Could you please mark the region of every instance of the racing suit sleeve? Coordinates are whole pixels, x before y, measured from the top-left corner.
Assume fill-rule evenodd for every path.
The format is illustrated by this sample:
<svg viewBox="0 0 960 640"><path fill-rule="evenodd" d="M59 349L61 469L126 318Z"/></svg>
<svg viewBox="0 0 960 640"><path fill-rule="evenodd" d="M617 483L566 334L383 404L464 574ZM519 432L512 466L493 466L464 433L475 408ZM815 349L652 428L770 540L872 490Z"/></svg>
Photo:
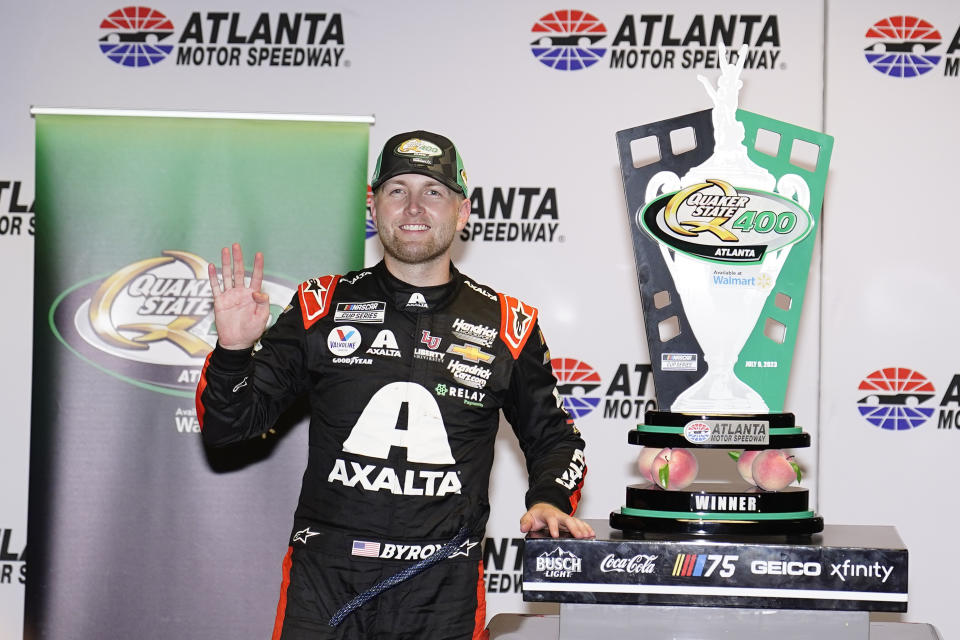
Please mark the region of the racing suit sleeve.
<svg viewBox="0 0 960 640"><path fill-rule="evenodd" d="M301 318L298 296L294 294L294 299L273 325L261 337L259 350L227 350L218 344L208 356L203 368L196 394L197 413L203 439L206 445L220 446L252 438L270 429L281 414L296 398L307 390L309 383L305 342L305 332Z"/></svg>
<svg viewBox="0 0 960 640"><path fill-rule="evenodd" d="M557 382L549 362L549 352L538 324L516 359L503 409L505 417L511 423L525 457L529 480L529 489L524 497L527 508L539 502L548 503L571 515L576 511L585 474L587 470L583 451L585 444L568 413L563 409L561 399L556 389Z"/></svg>

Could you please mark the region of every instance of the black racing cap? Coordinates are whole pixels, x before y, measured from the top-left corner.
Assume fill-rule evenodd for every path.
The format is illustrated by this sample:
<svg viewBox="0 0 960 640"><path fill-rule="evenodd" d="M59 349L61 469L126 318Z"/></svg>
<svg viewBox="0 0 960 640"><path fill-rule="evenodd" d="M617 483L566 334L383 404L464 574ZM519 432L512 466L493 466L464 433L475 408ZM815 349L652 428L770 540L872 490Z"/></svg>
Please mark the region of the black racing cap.
<svg viewBox="0 0 960 640"><path fill-rule="evenodd" d="M420 130L395 135L386 142L377 160L370 187L375 190L385 181L398 175L413 173L432 177L455 191L462 193L464 197L468 197L467 181L461 158L452 141L442 135Z"/></svg>

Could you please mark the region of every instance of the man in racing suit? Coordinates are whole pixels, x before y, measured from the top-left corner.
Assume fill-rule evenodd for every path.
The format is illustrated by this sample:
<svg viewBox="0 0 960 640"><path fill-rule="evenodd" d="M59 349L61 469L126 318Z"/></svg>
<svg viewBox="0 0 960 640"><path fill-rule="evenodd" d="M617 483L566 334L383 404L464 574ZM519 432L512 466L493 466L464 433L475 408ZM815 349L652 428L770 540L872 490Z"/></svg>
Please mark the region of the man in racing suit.
<svg viewBox="0 0 960 640"><path fill-rule="evenodd" d="M453 144L442 136L420 131L395 136L384 145L372 183L375 192L373 213L385 251L384 261L371 268L342 275L322 276L305 281L276 323L261 337L269 304L260 290L264 259L257 253L250 285L246 287L240 245L222 251L223 288L210 265L219 341L204 367L196 398L205 443L222 446L265 432L296 397L307 394L311 407L308 460L284 568L274 638L480 638L485 625L482 542L489 509L487 491L501 409L512 425L526 458L529 482L521 531L547 528L555 537L561 528L580 538L594 535L588 524L573 517L586 469L581 438L561 405L535 308L470 280L450 264L449 246L471 212L462 166Z"/></svg>

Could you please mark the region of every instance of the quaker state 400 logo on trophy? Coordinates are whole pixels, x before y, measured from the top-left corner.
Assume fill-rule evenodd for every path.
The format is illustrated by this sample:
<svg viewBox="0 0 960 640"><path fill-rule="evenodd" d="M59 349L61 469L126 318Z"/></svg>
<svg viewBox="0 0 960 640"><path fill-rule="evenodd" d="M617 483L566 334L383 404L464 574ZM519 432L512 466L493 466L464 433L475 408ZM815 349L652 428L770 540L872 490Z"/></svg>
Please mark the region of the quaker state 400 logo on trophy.
<svg viewBox="0 0 960 640"><path fill-rule="evenodd" d="M642 446L637 462L647 483L627 486L625 506L610 515L611 526L629 533L670 532L704 535L717 534L807 535L823 530L823 520L810 509L808 490L801 487L802 473L788 450L810 446L810 438L783 407L832 147L830 136L738 109L745 45L732 65L721 49L721 75L716 86L700 75L714 108L617 132L617 139L658 406L629 435L629 443ZM696 482L699 455L720 448L736 461L732 483Z"/></svg>

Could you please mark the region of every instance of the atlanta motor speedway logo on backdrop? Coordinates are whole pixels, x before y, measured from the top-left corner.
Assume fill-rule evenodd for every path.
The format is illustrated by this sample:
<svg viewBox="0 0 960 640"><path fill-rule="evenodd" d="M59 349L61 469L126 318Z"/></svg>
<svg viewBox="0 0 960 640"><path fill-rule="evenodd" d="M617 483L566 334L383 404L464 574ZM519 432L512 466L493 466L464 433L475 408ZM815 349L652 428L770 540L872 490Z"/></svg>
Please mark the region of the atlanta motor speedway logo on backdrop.
<svg viewBox="0 0 960 640"><path fill-rule="evenodd" d="M149 257L122 267L113 273L79 283L62 294L54 301L50 313L51 329L59 340L84 360L105 372L132 384L163 393L193 397L205 356L216 343L212 296L207 273L207 260L186 251L168 250L156 257ZM270 323L276 320L284 304L293 297L294 287L265 278L261 289L270 296Z"/></svg>
<svg viewBox="0 0 960 640"><path fill-rule="evenodd" d="M505 186L485 187L477 186L470 193L471 212L468 222L460 234L460 239L466 241L497 242L541 243L565 242L565 237L562 232L559 218L557 188L553 187L535 186Z"/></svg>
<svg viewBox="0 0 960 640"><path fill-rule="evenodd" d="M858 385L857 409L861 416L870 424L886 431L908 431L920 428L929 422L937 410L936 430L960 430L960 373L953 375L939 401L939 408L934 403L937 396L936 387L921 373L905 367L888 367L870 372Z"/></svg>
<svg viewBox="0 0 960 640"><path fill-rule="evenodd" d="M628 419L633 420L641 419L646 412L657 408L652 389L652 366L648 363L619 363L611 376L606 377L610 381L603 392L604 380L590 364L574 358L552 358L551 365L558 382L557 388L563 399L563 407L575 420L589 415L599 408L603 400L602 410L597 417L616 420Z"/></svg>
<svg viewBox="0 0 960 640"><path fill-rule="evenodd" d="M35 223L34 204L32 200L22 201L26 197L22 192L22 181L16 180L0 180L0 239L10 236L34 235Z"/></svg>
<svg viewBox="0 0 960 640"><path fill-rule="evenodd" d="M25 584L26 576L26 545L25 536L19 535L17 531L9 528L0 528L0 586L7 584Z"/></svg>
<svg viewBox="0 0 960 640"><path fill-rule="evenodd" d="M197 10L172 20L164 10L143 6L128 6L113 11L99 21L99 49L110 60L124 67L146 67L158 64L170 57L177 66L232 67L240 66L261 67L350 67L350 61L344 58L345 44L343 19L340 13L317 10L306 12L264 12L217 10L209 11Z"/></svg>
<svg viewBox="0 0 960 640"><path fill-rule="evenodd" d="M603 16L579 9L563 9L550 12L535 20L531 28L530 50L534 58L549 68L560 71L577 71L605 66L610 69L719 69L721 63L717 49L720 42L726 46L729 62L735 62L740 45L747 44L750 48L744 63L746 69L783 69L786 65L782 59L779 20L777 14L634 14ZM603 62L609 51L608 62Z"/></svg>
<svg viewBox="0 0 960 640"><path fill-rule="evenodd" d="M877 71L892 78L914 78L931 72L944 60L943 76L956 77L960 74L960 25L955 27L951 39L944 50L942 33L936 26L921 17L910 15L893 15L878 20L866 30L865 60Z"/></svg>

